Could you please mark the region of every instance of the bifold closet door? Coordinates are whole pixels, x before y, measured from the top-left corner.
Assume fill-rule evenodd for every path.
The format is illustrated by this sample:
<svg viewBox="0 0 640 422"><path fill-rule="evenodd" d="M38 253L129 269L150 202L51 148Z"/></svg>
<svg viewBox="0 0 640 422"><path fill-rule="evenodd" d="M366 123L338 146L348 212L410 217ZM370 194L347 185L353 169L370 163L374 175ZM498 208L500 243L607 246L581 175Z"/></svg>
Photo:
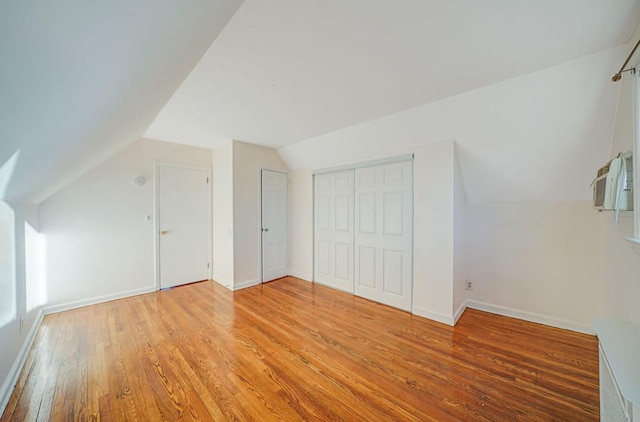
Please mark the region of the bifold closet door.
<svg viewBox="0 0 640 422"><path fill-rule="evenodd" d="M412 288L412 215L413 211L412 194L412 161L404 161L395 163L355 169L355 294L359 296L411 312Z"/></svg>
<svg viewBox="0 0 640 422"><path fill-rule="evenodd" d="M322 174L315 174L314 179L315 204L314 217L314 280L319 283L348 292L354 293L354 183L354 170Z"/></svg>

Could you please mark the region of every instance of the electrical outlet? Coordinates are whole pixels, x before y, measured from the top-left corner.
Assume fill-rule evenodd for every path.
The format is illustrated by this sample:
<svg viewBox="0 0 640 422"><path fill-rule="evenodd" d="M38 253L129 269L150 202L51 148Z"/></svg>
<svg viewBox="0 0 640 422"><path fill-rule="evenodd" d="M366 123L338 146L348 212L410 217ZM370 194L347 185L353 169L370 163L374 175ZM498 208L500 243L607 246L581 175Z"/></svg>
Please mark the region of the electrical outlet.
<svg viewBox="0 0 640 422"><path fill-rule="evenodd" d="M468 290L473 290L473 286L471 281L470 280L466 280L465 283L465 289Z"/></svg>

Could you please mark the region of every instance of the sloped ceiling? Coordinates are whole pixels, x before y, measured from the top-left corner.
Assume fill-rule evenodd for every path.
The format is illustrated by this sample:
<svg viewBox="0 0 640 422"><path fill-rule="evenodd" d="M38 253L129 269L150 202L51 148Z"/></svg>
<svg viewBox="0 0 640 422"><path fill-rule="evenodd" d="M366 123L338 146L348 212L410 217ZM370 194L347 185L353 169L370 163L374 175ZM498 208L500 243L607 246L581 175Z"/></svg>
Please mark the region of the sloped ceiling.
<svg viewBox="0 0 640 422"><path fill-rule="evenodd" d="M433 104L450 97L592 54L627 42L640 17L640 0L543 0L524 2L509 0L402 0L394 1L348 0L245 0L199 1L155 0L88 2L82 0L34 1L7 0L0 3L0 198L37 203L143 134L151 138L209 147L234 139L279 148L290 167L316 166L321 155L308 159L304 146L322 147L328 141L322 136L418 106ZM468 137L466 155L461 160L463 170L486 167L491 174L509 157L478 162L476 152L491 149L491 126L481 138ZM574 121L573 133L592 129L586 117ZM597 95L588 95L590 111L600 106ZM355 148L350 158L335 149L335 160L357 159ZM540 139L548 145L563 136ZM606 115L601 125L606 129L610 119ZM492 105L490 94L484 103ZM455 137L444 130L442 136Z"/></svg>
<svg viewBox="0 0 640 422"><path fill-rule="evenodd" d="M548 0L526 1L500 0L404 0L392 1L350 0L247 0L144 134L148 137L209 147L234 139L279 148L327 133L584 56L627 42L639 19L638 0Z"/></svg>
<svg viewBox="0 0 640 422"><path fill-rule="evenodd" d="M45 0L5 0L0 3L0 179L0 199L38 203L66 183L142 135L157 114L241 4L241 0L200 1L196 0L116 0L102 1L68 0L51 1Z"/></svg>
<svg viewBox="0 0 640 422"><path fill-rule="evenodd" d="M467 201L472 204L518 202L572 201L587 200L591 197L590 184L597 169L608 159L620 85L612 83L610 78L624 59L631 45L608 50L407 110L297 143L280 149L280 154L291 169L319 168L414 151L416 146L448 140L455 140Z"/></svg>

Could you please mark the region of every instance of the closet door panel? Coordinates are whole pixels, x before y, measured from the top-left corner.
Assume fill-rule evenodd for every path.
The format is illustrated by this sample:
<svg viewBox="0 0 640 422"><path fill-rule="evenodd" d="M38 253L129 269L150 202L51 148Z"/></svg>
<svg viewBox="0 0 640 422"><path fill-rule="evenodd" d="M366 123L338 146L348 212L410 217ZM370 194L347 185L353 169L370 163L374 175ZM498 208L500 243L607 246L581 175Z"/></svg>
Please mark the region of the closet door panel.
<svg viewBox="0 0 640 422"><path fill-rule="evenodd" d="M355 240L355 294L375 301L406 310L411 311L412 277L412 162L402 162L355 169Z"/></svg>
<svg viewBox="0 0 640 422"><path fill-rule="evenodd" d="M314 175L315 216L314 221L314 281L338 289L353 293L354 289L354 212L354 170L347 171Z"/></svg>

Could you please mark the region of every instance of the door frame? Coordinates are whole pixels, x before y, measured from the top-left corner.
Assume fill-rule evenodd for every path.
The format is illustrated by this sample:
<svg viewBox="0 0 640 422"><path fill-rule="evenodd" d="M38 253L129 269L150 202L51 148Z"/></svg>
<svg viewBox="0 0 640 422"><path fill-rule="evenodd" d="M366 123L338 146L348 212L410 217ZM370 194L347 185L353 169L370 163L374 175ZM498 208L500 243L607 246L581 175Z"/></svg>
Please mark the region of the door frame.
<svg viewBox="0 0 640 422"><path fill-rule="evenodd" d="M212 243L212 189L211 168L164 162L160 161L154 161L154 214L153 218L154 222L154 268L155 290L159 291L161 287L160 282L160 225L159 221L160 213L160 196L159 187L160 167L167 167L191 170L207 171L209 189L207 189L207 201L208 205L207 210L207 254L210 260L207 276L212 279L213 270Z"/></svg>
<svg viewBox="0 0 640 422"><path fill-rule="evenodd" d="M260 167L258 173L258 185L259 187L258 191L259 227L257 228L260 240L259 244L260 256L259 263L260 284L265 283L264 278L263 247L263 234L262 230L263 224L263 212L262 201L263 197L262 186L263 172L268 171L276 173L285 174L287 177L287 230L286 236L287 240L287 264L288 272L290 272L290 251L291 239L290 235L291 231L290 227L291 223L291 198L289 184L290 177L289 172L280 169L276 170L270 168Z"/></svg>

